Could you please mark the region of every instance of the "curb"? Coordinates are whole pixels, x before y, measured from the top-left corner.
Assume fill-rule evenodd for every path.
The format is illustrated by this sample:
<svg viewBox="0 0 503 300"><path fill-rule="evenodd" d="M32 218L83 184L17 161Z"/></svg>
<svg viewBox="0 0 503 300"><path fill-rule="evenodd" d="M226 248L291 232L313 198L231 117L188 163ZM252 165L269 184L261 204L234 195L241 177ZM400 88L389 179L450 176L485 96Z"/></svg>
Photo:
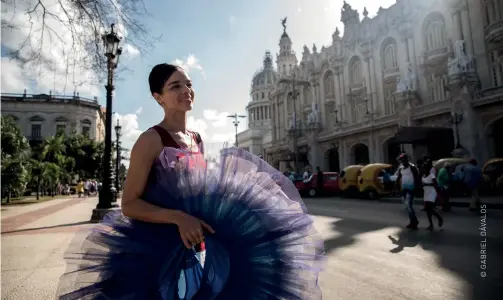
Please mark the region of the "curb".
<svg viewBox="0 0 503 300"><path fill-rule="evenodd" d="M392 203L403 204L403 202L401 198L382 198L378 200L378 202L387 203ZM484 202L482 199L482 203L485 204L487 209L499 209L503 210L503 202L501 203L490 203ZM469 202L450 201L451 207L468 207L470 206L470 202ZM424 201L421 199L415 199L414 202L415 205L423 205Z"/></svg>

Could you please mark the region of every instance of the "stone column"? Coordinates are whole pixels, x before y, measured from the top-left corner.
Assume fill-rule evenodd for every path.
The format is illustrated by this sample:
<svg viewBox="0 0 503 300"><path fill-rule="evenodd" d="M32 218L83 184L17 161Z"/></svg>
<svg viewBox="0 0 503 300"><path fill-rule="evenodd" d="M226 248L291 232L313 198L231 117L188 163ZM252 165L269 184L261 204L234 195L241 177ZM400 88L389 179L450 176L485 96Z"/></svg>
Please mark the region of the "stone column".
<svg viewBox="0 0 503 300"><path fill-rule="evenodd" d="M335 104L336 106L336 108L339 103L336 102L341 100L340 99L337 95L337 94L340 90L339 83L339 75L337 71L335 71L337 70L333 71L334 77L333 75L334 85L334 96L336 99Z"/></svg>
<svg viewBox="0 0 503 300"><path fill-rule="evenodd" d="M341 171L347 166L346 159L346 148L344 147L344 143L341 141L339 144L338 150L339 160L340 171Z"/></svg>
<svg viewBox="0 0 503 300"><path fill-rule="evenodd" d="M458 11L454 11L452 14L453 30L453 42L460 40L462 40L462 34L461 21L460 14Z"/></svg>
<svg viewBox="0 0 503 300"><path fill-rule="evenodd" d="M414 87L419 90L419 76L417 76L417 69L418 71L417 62L417 58L416 54L415 43L413 37L409 37L407 40L408 49L409 53L409 62L412 68L412 71L414 75L416 75L415 81L414 83Z"/></svg>
<svg viewBox="0 0 503 300"><path fill-rule="evenodd" d="M319 100L318 109L321 116L320 120L322 124L326 124L326 115L325 110L326 112L325 102L326 98L325 97L325 92L324 81L318 76L322 76L321 72L320 74L317 74L316 79L317 80L316 84L318 88L318 92L319 96L318 95Z"/></svg>
<svg viewBox="0 0 503 300"><path fill-rule="evenodd" d="M473 41L469 14L468 6L467 4L461 12L462 25L463 33L463 38L465 42L465 50L467 55L474 55Z"/></svg>

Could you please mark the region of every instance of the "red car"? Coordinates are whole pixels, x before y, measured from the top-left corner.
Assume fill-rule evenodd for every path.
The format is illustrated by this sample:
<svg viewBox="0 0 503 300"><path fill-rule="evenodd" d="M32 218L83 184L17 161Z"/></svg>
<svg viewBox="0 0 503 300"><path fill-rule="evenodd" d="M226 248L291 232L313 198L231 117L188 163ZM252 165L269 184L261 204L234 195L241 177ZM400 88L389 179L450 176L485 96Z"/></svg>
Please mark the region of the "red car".
<svg viewBox="0 0 503 300"><path fill-rule="evenodd" d="M336 195L339 191L339 173L335 172L323 172L323 195ZM320 196L318 195L317 180L317 173L311 175L308 179L301 181L295 182L295 185L301 195L307 195L311 197Z"/></svg>

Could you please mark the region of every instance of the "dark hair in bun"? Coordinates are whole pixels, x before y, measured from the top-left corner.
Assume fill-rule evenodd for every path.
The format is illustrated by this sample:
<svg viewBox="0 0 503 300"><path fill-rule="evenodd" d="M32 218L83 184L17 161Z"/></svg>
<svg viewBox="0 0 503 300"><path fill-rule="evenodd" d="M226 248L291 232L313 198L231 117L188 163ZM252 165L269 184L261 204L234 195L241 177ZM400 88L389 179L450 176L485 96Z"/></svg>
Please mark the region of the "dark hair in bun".
<svg viewBox="0 0 503 300"><path fill-rule="evenodd" d="M151 71L148 79L149 81L150 90L152 94L156 93L161 94L164 85L176 70L181 70L181 67L170 64L164 63L163 64L159 64L154 67Z"/></svg>

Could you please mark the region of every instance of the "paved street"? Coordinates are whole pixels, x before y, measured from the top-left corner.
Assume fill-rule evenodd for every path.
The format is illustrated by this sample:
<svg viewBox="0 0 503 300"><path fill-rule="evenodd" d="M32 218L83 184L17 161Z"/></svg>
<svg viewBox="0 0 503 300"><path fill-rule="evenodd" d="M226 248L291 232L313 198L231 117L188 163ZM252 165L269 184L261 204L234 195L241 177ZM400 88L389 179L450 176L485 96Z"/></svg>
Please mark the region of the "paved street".
<svg viewBox="0 0 503 300"><path fill-rule="evenodd" d="M403 205L394 203L384 203L356 200L335 199L306 199L306 204L315 218L316 226L324 237L328 258L325 270L320 279L325 299L367 299L371 300L388 299L443 299L498 299L496 291L503 291L503 210L487 210L487 219L481 219L480 214L468 212L466 208L455 208L453 212L446 215L444 229L432 233L422 229L413 233L401 229L408 221ZM50 201L38 204L15 207L2 207L2 299L53 299L58 279L65 267L61 256L78 231L93 226L87 223L97 198L81 200L75 198ZM480 256L482 238L480 234L481 222L486 225L487 237L486 248L487 259L482 263ZM428 226L425 215L418 208L422 228ZM480 264L487 266L485 278L481 278Z"/></svg>

